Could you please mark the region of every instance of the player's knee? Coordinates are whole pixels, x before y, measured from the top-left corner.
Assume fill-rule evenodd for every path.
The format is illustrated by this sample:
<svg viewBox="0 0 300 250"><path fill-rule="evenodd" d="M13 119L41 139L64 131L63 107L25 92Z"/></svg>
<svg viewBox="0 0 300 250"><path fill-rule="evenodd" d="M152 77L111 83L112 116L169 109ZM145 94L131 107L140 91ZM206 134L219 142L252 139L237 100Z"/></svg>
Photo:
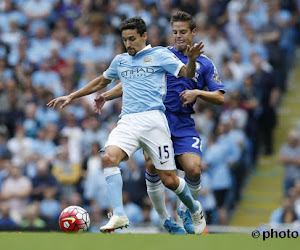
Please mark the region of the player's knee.
<svg viewBox="0 0 300 250"><path fill-rule="evenodd" d="M112 154L106 152L102 157L102 161L103 167L107 167L118 166L119 164L117 157Z"/></svg>
<svg viewBox="0 0 300 250"><path fill-rule="evenodd" d="M187 168L185 172L187 177L192 180L198 180L200 178L201 172L201 165L195 162L196 163L191 163L188 168Z"/></svg>

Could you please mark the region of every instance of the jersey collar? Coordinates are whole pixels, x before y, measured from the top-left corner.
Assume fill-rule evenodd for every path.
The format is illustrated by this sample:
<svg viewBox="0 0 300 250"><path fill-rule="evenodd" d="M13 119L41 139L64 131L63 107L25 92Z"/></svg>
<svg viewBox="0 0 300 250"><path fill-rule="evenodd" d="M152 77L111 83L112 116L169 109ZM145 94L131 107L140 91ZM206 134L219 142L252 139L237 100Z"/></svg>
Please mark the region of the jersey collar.
<svg viewBox="0 0 300 250"><path fill-rule="evenodd" d="M137 52L135 56L140 54L142 52L148 50L152 48L151 44L148 44L148 45L138 52Z"/></svg>

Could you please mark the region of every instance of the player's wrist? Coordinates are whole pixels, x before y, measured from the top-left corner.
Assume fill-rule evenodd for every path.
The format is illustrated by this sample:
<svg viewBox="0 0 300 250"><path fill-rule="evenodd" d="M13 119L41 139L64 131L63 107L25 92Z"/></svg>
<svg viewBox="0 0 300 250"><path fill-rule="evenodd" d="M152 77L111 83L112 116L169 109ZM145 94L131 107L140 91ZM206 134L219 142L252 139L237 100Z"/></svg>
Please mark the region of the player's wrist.
<svg viewBox="0 0 300 250"><path fill-rule="evenodd" d="M76 95L74 91L72 94L71 92L68 96L68 98L72 99L70 100L76 99Z"/></svg>
<svg viewBox="0 0 300 250"><path fill-rule="evenodd" d="M105 92L100 95L103 99L104 102L108 100L110 100L109 97L108 93L106 92Z"/></svg>
<svg viewBox="0 0 300 250"><path fill-rule="evenodd" d="M189 63L195 63L196 65L196 57L195 59L193 55L189 55L191 56L188 56Z"/></svg>
<svg viewBox="0 0 300 250"><path fill-rule="evenodd" d="M197 97L201 98L202 96L202 92L204 91L200 90L195 90L196 92Z"/></svg>

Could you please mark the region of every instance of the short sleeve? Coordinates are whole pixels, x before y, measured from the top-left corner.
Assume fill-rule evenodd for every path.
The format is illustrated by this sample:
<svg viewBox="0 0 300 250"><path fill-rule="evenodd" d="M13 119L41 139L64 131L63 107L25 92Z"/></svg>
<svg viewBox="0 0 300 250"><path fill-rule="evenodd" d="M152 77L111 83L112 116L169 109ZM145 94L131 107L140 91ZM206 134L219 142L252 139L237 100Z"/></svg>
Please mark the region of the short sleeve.
<svg viewBox="0 0 300 250"><path fill-rule="evenodd" d="M167 49L165 48L160 51L159 50L161 61L161 66L168 72L177 77L178 76L181 69L181 68L186 65L174 54L170 51Z"/></svg>
<svg viewBox="0 0 300 250"><path fill-rule="evenodd" d="M224 86L221 81L220 77L215 66L211 60L209 59L208 59L205 65L205 69L203 72L203 77L206 85L209 91L223 90L225 93Z"/></svg>
<svg viewBox="0 0 300 250"><path fill-rule="evenodd" d="M118 73L117 71L117 67L119 59L119 56L116 56L112 61L109 67L103 74L103 75L105 78L110 80L119 79Z"/></svg>

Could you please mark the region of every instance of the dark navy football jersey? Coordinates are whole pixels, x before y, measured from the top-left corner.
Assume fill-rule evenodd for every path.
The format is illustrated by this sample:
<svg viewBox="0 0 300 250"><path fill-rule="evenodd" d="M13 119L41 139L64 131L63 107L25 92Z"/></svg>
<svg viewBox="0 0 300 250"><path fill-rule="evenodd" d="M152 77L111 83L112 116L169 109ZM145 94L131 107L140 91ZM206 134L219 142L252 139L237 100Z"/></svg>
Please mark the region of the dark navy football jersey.
<svg viewBox="0 0 300 250"><path fill-rule="evenodd" d="M167 111L172 112L190 114L194 113L193 107L194 103L189 104L186 108L182 106L183 104L180 99L180 93L185 90L199 89L202 90L207 88L208 91L214 91L219 90L224 91L224 86L221 82L216 68L213 63L209 58L204 55L200 55L196 61L196 71L195 75L193 79L189 79L182 77L176 77L168 73L167 74L167 94L164 103ZM182 53L178 51L173 47L167 47L172 52L186 65L188 61L188 57Z"/></svg>

